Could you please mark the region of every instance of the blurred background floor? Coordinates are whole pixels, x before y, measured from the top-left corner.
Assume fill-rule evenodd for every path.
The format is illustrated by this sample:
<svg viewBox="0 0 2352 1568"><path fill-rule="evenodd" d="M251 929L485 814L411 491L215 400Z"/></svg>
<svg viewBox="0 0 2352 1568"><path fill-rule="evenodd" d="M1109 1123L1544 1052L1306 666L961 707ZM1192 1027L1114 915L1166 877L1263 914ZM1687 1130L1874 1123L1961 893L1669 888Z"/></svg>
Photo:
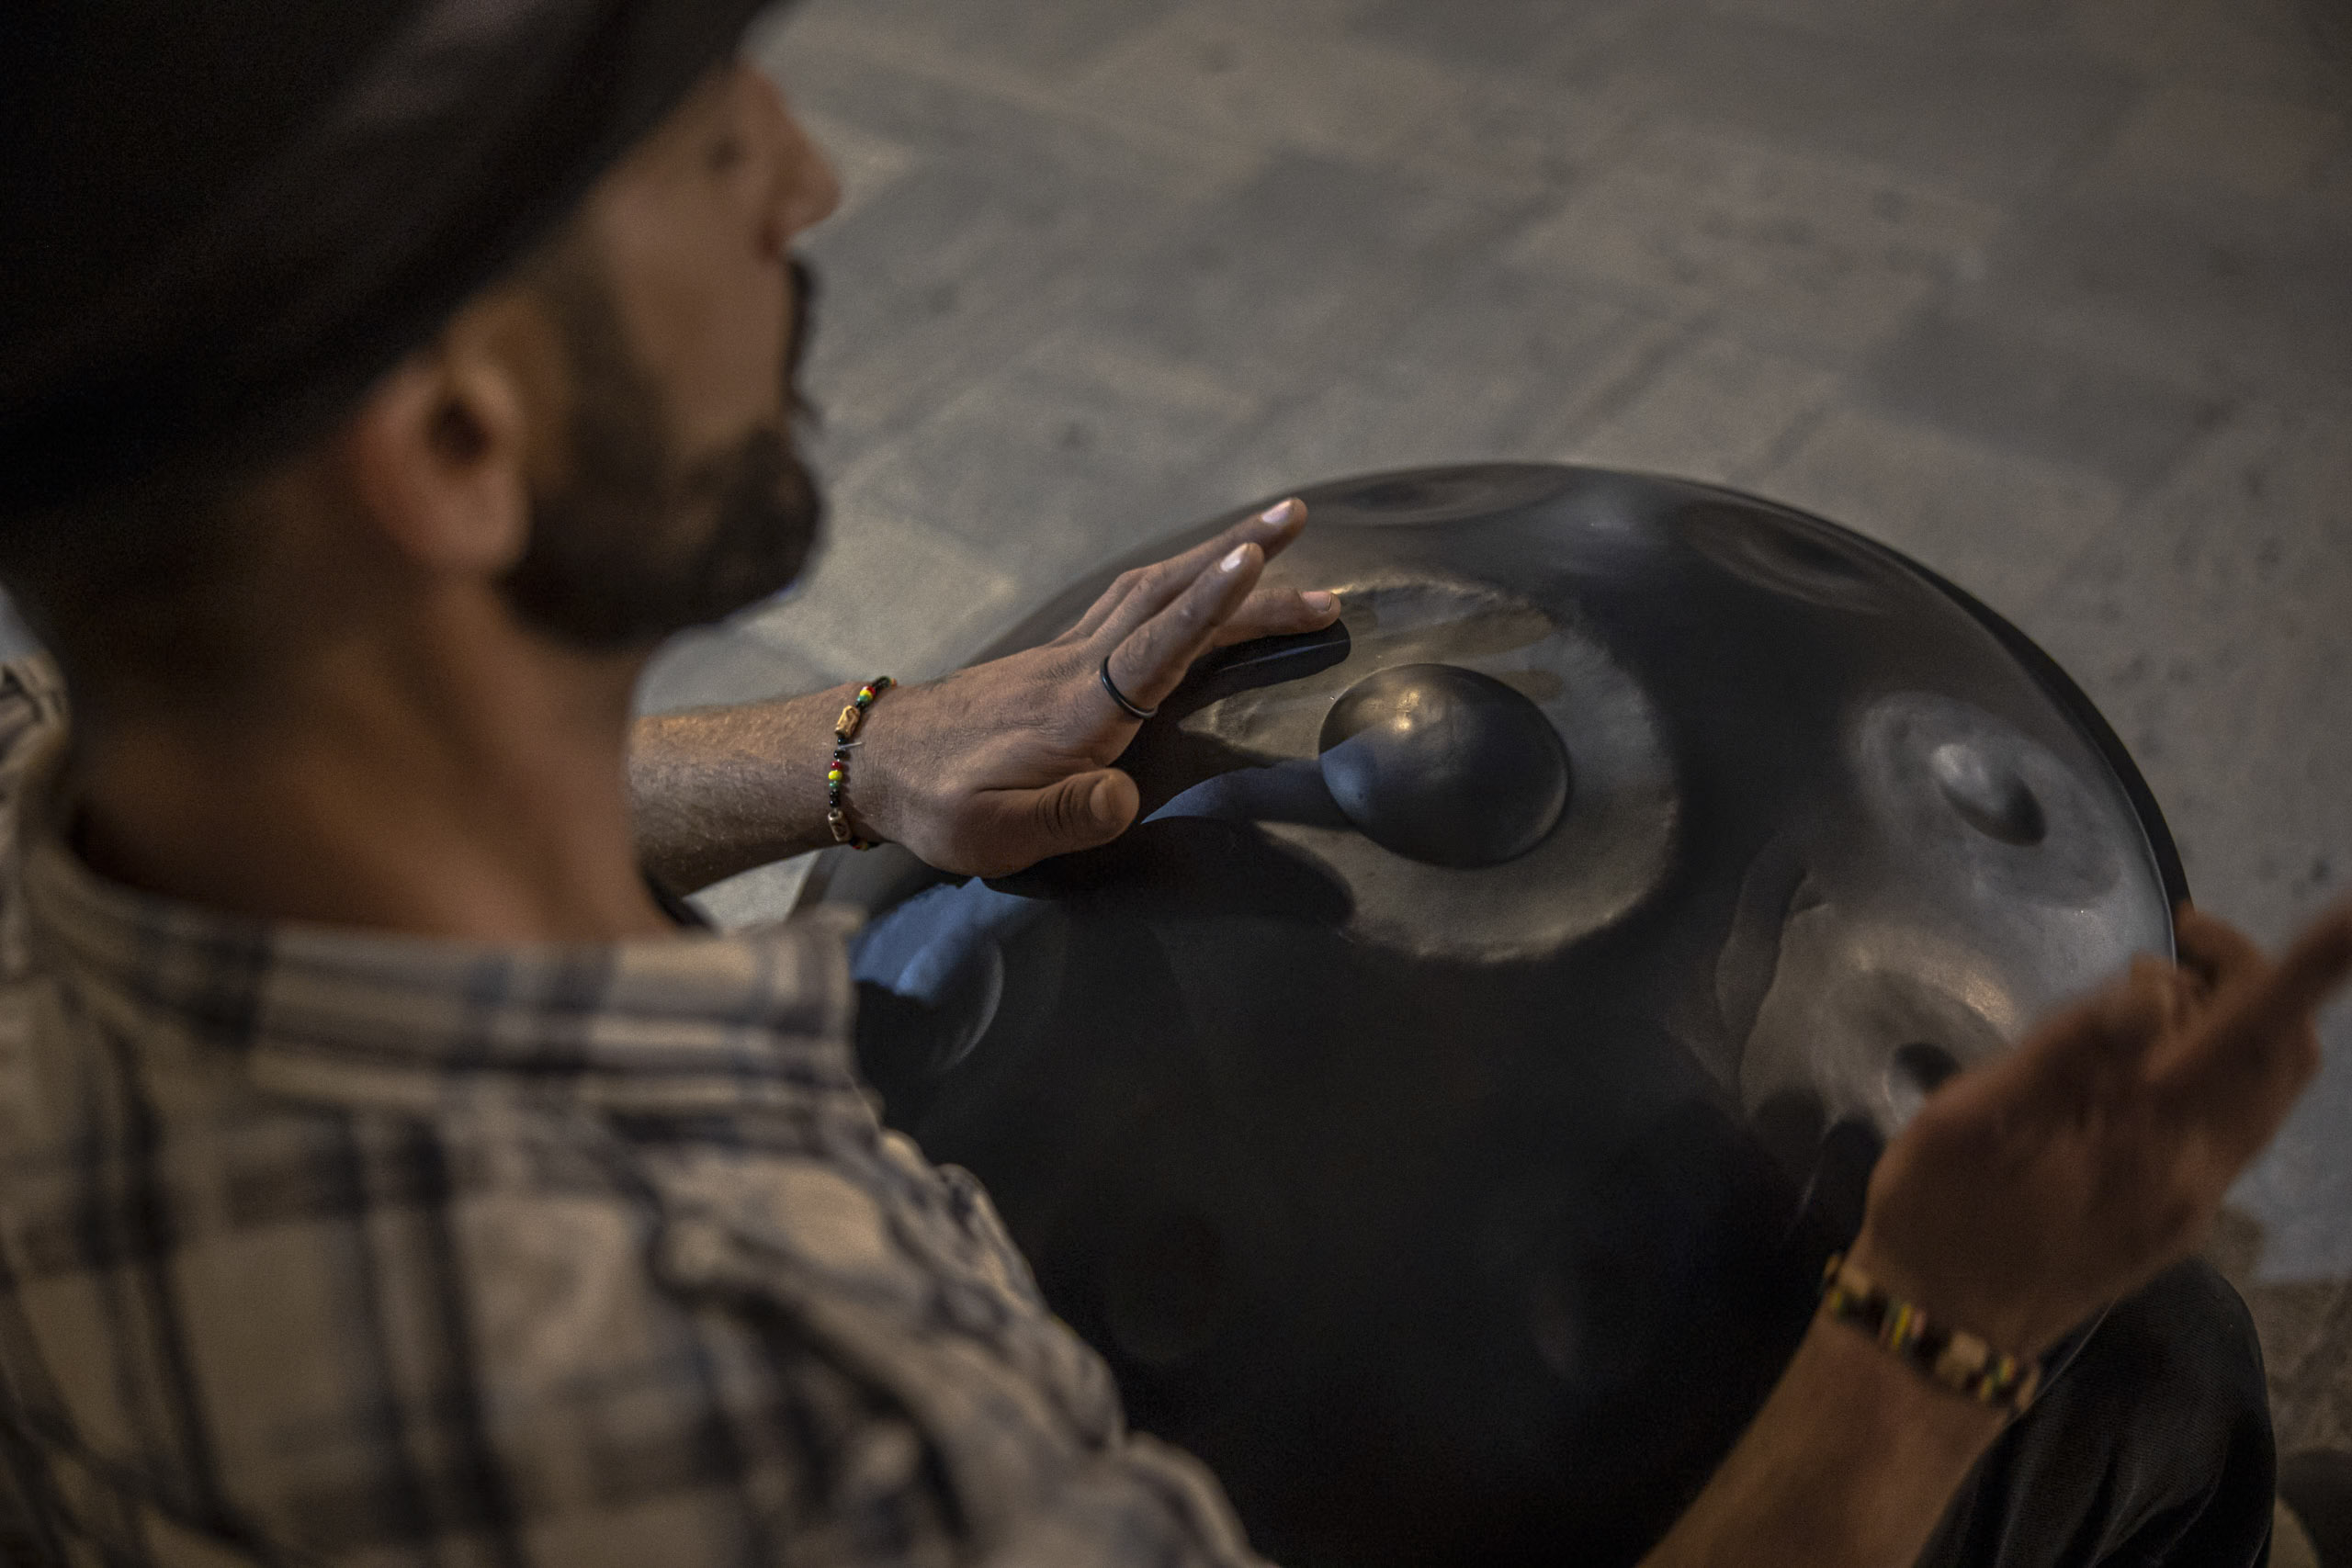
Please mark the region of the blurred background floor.
<svg viewBox="0 0 2352 1568"><path fill-rule="evenodd" d="M2007 613L2076 674L2135 751L2172 820L2200 899L2272 942L2352 882L2352 22L2344 0L810 0L757 45L841 165L848 202L810 247L829 283L810 383L827 415L818 451L836 503L830 551L797 595L668 649L643 690L650 708L760 696L877 672L936 673L1087 567L1211 512L1350 471L1487 457L1581 459L1718 479L1816 510L1913 553ZM2219 1249L2261 1317L2286 1448L2352 1444L2352 1013L2327 1019L2328 1068L2278 1147L2241 1187ZM741 909L775 896L775 875L719 892Z"/></svg>

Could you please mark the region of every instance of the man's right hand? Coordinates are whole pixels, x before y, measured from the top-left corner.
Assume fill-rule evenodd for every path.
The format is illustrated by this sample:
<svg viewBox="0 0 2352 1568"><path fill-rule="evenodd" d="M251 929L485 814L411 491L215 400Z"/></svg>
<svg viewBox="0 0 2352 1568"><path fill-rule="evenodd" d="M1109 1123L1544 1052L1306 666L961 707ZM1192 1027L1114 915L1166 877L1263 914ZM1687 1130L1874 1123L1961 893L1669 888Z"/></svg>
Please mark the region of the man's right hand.
<svg viewBox="0 0 2352 1568"><path fill-rule="evenodd" d="M2268 1140L2318 1066L2313 1013L2352 970L2352 904L2317 920L2275 964L2231 928L2184 907L2178 919L2179 966L2145 959L2109 991L2042 1025L2012 1055L1945 1084L1889 1147L1877 1168L1854 1260L1873 1280L1945 1325L1986 1337L1997 1349L2031 1353L2192 1249L2234 1178ZM1643 1568L1708 1568L1802 1562L1812 1568L1896 1568L1914 1562L1958 1487L2001 1427L2003 1414L1943 1389L1845 1325L1818 1314L1781 1382L1708 1486L1646 1559Z"/></svg>
<svg viewBox="0 0 2352 1568"><path fill-rule="evenodd" d="M2322 917L2274 964L2233 928L2184 905L2177 920L2180 964L2144 958L2110 988L2043 1024L2007 1058L1953 1079L1930 1099L1879 1162L1853 1258L1857 1268L1936 1320L2017 1353L2034 1352L2194 1249L2234 1179L2269 1140L2319 1066L2314 1011L2352 970L2352 903Z"/></svg>

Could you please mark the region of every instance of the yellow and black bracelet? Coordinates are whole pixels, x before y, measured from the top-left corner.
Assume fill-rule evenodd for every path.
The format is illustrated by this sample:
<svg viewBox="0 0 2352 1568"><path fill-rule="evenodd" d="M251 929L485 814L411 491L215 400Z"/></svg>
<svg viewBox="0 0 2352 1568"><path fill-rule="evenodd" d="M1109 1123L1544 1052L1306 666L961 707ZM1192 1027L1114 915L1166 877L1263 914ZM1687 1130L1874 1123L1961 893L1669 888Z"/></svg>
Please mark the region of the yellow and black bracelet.
<svg viewBox="0 0 2352 1568"><path fill-rule="evenodd" d="M2042 1370L2034 1359L1996 1352L1982 1337L1933 1322L1913 1303L1890 1296L1840 1254L1830 1257L1825 1271L1823 1306L1831 1319L1856 1326L1939 1385L1984 1404L2005 1408L2013 1416L2026 1410L2038 1391Z"/></svg>
<svg viewBox="0 0 2352 1568"><path fill-rule="evenodd" d="M856 737L866 712L881 694L895 684L893 678L885 675L860 686L852 703L843 707L835 726L836 744L827 776L829 807L826 819L834 840L861 852L875 848L875 843L857 835L852 826L845 802L850 751L858 744Z"/></svg>

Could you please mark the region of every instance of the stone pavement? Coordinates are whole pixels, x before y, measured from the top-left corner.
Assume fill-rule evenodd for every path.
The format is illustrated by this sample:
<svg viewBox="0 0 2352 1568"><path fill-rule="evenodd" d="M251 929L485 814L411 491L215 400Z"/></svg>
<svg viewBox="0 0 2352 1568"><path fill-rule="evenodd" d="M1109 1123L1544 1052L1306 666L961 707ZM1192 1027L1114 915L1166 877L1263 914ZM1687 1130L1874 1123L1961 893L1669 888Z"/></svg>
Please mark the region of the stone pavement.
<svg viewBox="0 0 2352 1568"><path fill-rule="evenodd" d="M888 669L908 677L945 670L1076 571L1188 521L1259 496L1353 470L1484 457L1580 459L1713 478L1818 510L1921 557L2018 620L2078 676L2134 750L2172 818L2201 899L2272 941L2352 881L2352 19L2341 0L811 0L758 44L842 167L848 204L811 247L830 283L812 373L837 514L831 553L798 595L671 649L646 685L650 706L756 696ZM2262 1314L2288 1445L2352 1443L2352 1013L2328 1019L2329 1068L2276 1151L2242 1186L2222 1249ZM718 899L773 901L775 879Z"/></svg>

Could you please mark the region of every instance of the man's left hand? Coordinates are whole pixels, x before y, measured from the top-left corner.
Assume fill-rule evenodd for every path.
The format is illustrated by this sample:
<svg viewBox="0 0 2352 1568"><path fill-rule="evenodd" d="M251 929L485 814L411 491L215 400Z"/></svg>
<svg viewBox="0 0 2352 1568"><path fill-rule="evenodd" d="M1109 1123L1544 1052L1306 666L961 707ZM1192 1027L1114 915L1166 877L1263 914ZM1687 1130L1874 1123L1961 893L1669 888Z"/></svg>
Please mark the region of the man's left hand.
<svg viewBox="0 0 2352 1568"><path fill-rule="evenodd" d="M1306 520L1304 503L1290 499L1172 559L1122 574L1073 627L1051 643L891 694L866 722L853 771L852 807L867 835L896 840L941 871L985 876L1009 874L1046 858L1106 843L1129 828L1140 805L1136 782L1110 765L1133 739L1140 724L1104 691L1099 675L1107 658L1114 683L1137 707L1154 708L1176 689L1196 659L1211 649L1263 637L1316 631L1336 621L1340 608L1333 593L1260 588L1265 564L1295 539Z"/></svg>

